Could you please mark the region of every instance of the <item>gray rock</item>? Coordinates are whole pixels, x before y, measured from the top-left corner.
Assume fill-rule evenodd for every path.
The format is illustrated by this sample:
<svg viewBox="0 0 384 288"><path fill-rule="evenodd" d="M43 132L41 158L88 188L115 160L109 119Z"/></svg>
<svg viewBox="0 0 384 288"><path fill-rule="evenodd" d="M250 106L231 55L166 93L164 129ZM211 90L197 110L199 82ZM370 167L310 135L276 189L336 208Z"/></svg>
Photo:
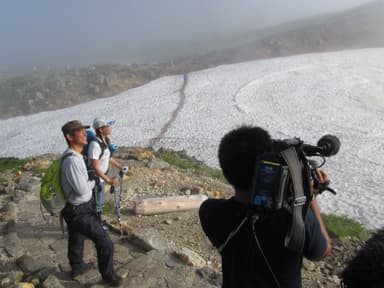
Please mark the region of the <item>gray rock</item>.
<svg viewBox="0 0 384 288"><path fill-rule="evenodd" d="M164 238L160 235L156 229L152 228L147 228L149 229L141 229L137 231L134 231L133 235L131 236L130 241L134 243L134 244L147 251L154 250L152 249L159 250L164 250L169 249L174 247L174 243L165 238Z"/></svg>
<svg viewBox="0 0 384 288"><path fill-rule="evenodd" d="M18 212L17 206L13 201L9 201L4 207L0 209L0 221L2 222L6 222L8 221L5 233L5 234L10 232L12 232L7 230L12 229L12 231L16 231L15 228L15 220L17 216L17 212ZM8 224L10 222L9 221L13 221L12 223ZM10 225L14 228L12 228L8 225Z"/></svg>
<svg viewBox="0 0 384 288"><path fill-rule="evenodd" d="M41 285L42 288L64 288L64 287L60 281L57 277L51 274L47 278Z"/></svg>
<svg viewBox="0 0 384 288"><path fill-rule="evenodd" d="M4 192L7 194L12 195L15 189L16 184L14 182L10 181L9 181L7 186L5 187L4 188Z"/></svg>
<svg viewBox="0 0 384 288"><path fill-rule="evenodd" d="M9 286L13 285L14 281L11 279L9 279L11 278L7 276L3 278L0 281L0 287L11 287Z"/></svg>
<svg viewBox="0 0 384 288"><path fill-rule="evenodd" d="M13 202L18 203L24 198L26 193L28 193L27 191L23 190L22 190L15 188L13 197L12 198Z"/></svg>
<svg viewBox="0 0 384 288"><path fill-rule="evenodd" d="M148 166L150 169L157 169L161 170L169 167L170 166L169 163L166 162L158 158L155 158L149 161Z"/></svg>
<svg viewBox="0 0 384 288"><path fill-rule="evenodd" d="M33 177L28 174L23 174L22 178L20 180L19 184L16 185L16 189L19 189L28 192L36 192L40 190L40 185L41 183L40 178L36 177Z"/></svg>
<svg viewBox="0 0 384 288"><path fill-rule="evenodd" d="M43 267L36 273L32 275L31 274L31 279L32 280L28 281L32 283L36 281L35 279L40 279L43 281L50 275L59 272L57 268L56 267L52 267L48 268L47 267Z"/></svg>
<svg viewBox="0 0 384 288"><path fill-rule="evenodd" d="M8 272L6 276L0 281L0 287L7 287L7 286L21 281L25 275L22 271L18 270L14 270L9 272Z"/></svg>
<svg viewBox="0 0 384 288"><path fill-rule="evenodd" d="M186 247L181 247L183 248L177 249L175 250L174 254L179 258L186 264L193 267L200 268L204 267L206 265L206 261L197 253Z"/></svg>
<svg viewBox="0 0 384 288"><path fill-rule="evenodd" d="M16 230L15 222L14 220L10 220L7 224L4 230L4 243L5 247L4 248L6 252L9 257L17 257L23 254L23 250L21 246L21 242L19 238L18 237Z"/></svg>
<svg viewBox="0 0 384 288"><path fill-rule="evenodd" d="M43 268L40 263L39 263L33 259L33 258L28 255L22 255L22 256L17 259L16 258L16 263L22 271L28 274L31 274L36 272L42 269Z"/></svg>
<svg viewBox="0 0 384 288"><path fill-rule="evenodd" d="M76 281L82 285L86 286L88 282L89 283L101 282L101 277L96 267L95 268L90 270L83 274L78 275L75 279Z"/></svg>
<svg viewBox="0 0 384 288"><path fill-rule="evenodd" d="M129 274L125 282L127 287L144 288L152 287L167 288L176 288L181 287L185 288L200 287L219 287L208 283L192 269L188 266L183 264L177 259L171 255L170 251L166 251L152 250L145 255L134 260L125 267ZM172 262L172 266L168 264Z"/></svg>
<svg viewBox="0 0 384 288"><path fill-rule="evenodd" d="M198 275L204 279L209 283L215 286L220 287L221 287L222 283L222 274L207 266L204 267L196 271Z"/></svg>

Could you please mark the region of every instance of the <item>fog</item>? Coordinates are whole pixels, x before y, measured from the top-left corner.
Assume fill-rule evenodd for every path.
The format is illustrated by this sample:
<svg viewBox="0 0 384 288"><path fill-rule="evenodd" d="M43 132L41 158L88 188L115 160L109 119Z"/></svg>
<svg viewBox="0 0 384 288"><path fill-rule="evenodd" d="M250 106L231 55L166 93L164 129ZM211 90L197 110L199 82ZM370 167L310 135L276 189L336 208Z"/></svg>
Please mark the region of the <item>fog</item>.
<svg viewBox="0 0 384 288"><path fill-rule="evenodd" d="M255 30L297 19L314 15L345 10L371 1L368 0L242 0L238 1L220 0L164 0L160 1L136 0L115 0L111 1L93 0L68 0L64 1L54 0L36 0L32 1L14 0L2 0L0 4L0 71L11 71L38 68L44 69L63 66L114 63L128 63L139 62L144 63L162 61L198 50L204 50L218 39L247 30Z"/></svg>

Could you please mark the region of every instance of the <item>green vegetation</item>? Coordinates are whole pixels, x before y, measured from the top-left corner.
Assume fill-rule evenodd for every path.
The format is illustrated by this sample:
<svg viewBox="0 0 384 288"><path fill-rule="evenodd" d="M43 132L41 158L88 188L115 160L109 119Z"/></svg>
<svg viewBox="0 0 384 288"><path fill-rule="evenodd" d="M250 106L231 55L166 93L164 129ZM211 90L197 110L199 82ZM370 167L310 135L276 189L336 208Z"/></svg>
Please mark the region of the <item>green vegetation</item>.
<svg viewBox="0 0 384 288"><path fill-rule="evenodd" d="M338 216L330 214L322 214L325 225L329 233L335 236L340 238L347 237L354 237L359 239L363 241L367 240L369 237L369 233L362 224L356 221L351 219L344 216Z"/></svg>
<svg viewBox="0 0 384 288"><path fill-rule="evenodd" d="M0 172L3 172L7 170L12 170L19 169L29 160L24 159L20 159L12 157L7 157L5 158L0 158Z"/></svg>
<svg viewBox="0 0 384 288"><path fill-rule="evenodd" d="M104 203L103 212L104 214L111 215L115 213L115 209L114 204L115 203L107 201Z"/></svg>
<svg viewBox="0 0 384 288"><path fill-rule="evenodd" d="M193 157L188 156L184 151L177 151L161 149L155 154L160 158L170 164L205 176L214 178L227 183L221 171L221 170L210 167ZM338 216L330 214L323 214L323 219L326 227L330 234L336 237L342 238L345 237L353 237L365 241L369 238L370 233L361 223L343 216ZM0 173L2 173L6 170L14 170L12 171L22 170L22 167L31 159L20 159L12 157L7 157L3 158L0 158ZM106 202L104 208L104 213L111 215L115 213L114 202Z"/></svg>
<svg viewBox="0 0 384 288"><path fill-rule="evenodd" d="M170 150L161 149L157 152L157 156L171 165L174 165L183 169L189 169L196 173L200 173L209 177L215 178L227 183L221 171L221 170L210 167L206 165L202 162L194 158L189 156L183 151L178 152ZM354 220L350 219L346 217L333 215L329 214L323 214L323 219L326 227L330 234L340 238L347 237L354 237L364 241L369 238L369 231L366 230L362 224Z"/></svg>
<svg viewBox="0 0 384 288"><path fill-rule="evenodd" d="M184 151L176 151L161 149L157 152L157 156L171 165L173 165L183 169L187 169L191 170L196 173L200 173L203 175L214 178L220 180L225 183L227 182L220 169L213 168L206 165L202 162L193 157L188 156Z"/></svg>

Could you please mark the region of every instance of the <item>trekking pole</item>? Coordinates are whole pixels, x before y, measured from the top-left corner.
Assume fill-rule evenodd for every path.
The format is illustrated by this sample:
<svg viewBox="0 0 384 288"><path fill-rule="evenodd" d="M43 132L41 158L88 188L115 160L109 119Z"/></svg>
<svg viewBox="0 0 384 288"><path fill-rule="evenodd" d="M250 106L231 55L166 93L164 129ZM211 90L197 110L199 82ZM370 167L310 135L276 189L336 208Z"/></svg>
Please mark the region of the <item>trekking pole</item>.
<svg viewBox="0 0 384 288"><path fill-rule="evenodd" d="M118 203L119 207L119 218L121 218L120 212L122 195L123 189L123 181L124 171L122 170L120 171L119 172L119 179L120 183L119 196L119 205ZM121 239L123 236L123 232L121 222L121 220L119 220L121 236Z"/></svg>
<svg viewBox="0 0 384 288"><path fill-rule="evenodd" d="M124 172L122 169L119 173L120 188L119 201L121 204L121 194L123 190L123 182Z"/></svg>
<svg viewBox="0 0 384 288"><path fill-rule="evenodd" d="M123 236L123 231L121 221L121 215L120 211L121 205L121 198L122 186L122 182L123 178L120 172L119 171L120 189L116 189L113 185L111 188L110 193L114 194L114 198L115 210L117 218L119 224L121 239Z"/></svg>

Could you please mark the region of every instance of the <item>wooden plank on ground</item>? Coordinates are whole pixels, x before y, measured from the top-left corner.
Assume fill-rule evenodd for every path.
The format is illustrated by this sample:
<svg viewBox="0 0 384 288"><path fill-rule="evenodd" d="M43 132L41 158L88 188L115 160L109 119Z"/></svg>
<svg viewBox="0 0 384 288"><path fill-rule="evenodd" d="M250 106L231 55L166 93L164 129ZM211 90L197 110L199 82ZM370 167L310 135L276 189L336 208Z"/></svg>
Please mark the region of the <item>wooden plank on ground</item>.
<svg viewBox="0 0 384 288"><path fill-rule="evenodd" d="M199 195L179 196L164 197L154 198L150 198L138 200L134 201L134 213L137 215L149 215L180 211L182 211L194 209L198 209L203 201L209 198L205 195L197 194Z"/></svg>

